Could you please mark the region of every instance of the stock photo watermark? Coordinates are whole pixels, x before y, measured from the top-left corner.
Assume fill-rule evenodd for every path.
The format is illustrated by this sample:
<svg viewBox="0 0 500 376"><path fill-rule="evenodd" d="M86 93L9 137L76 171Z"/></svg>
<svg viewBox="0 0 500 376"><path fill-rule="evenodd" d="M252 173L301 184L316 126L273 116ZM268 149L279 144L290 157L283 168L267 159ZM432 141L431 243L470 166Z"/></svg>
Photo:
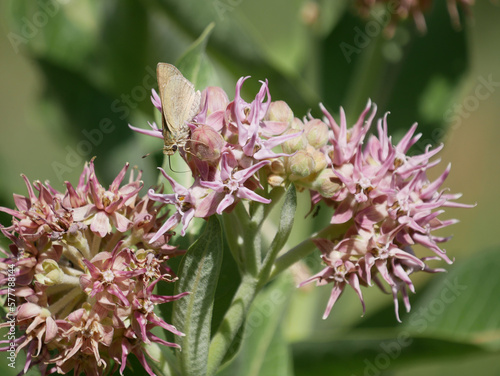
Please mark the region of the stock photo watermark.
<svg viewBox="0 0 500 376"><path fill-rule="evenodd" d="M434 128L428 138L419 140L412 148L414 152L424 152L429 145L437 145L446 135L449 143L454 131L457 131L470 116L479 109L481 103L489 99L500 86L500 81L496 81L491 73L486 77L482 75L477 77L473 86L468 95L463 98L459 103L456 102L449 106L443 115L443 123L446 126Z"/></svg>
<svg viewBox="0 0 500 376"><path fill-rule="evenodd" d="M21 25L19 33L13 32L8 33L7 37L16 54L19 52L19 47L27 44L37 36L41 30L49 23L50 19L57 15L61 9L61 6L69 2L69 0L39 0L35 3L39 6L39 10L35 12L29 17L21 17Z"/></svg>
<svg viewBox="0 0 500 376"><path fill-rule="evenodd" d="M379 346L381 350L376 356L371 359L365 358L363 362L365 366L362 375L365 376L377 376L390 367L391 363L401 355L405 349L413 343L413 335L422 333L428 328L429 324L435 321L437 317L443 313L447 305L455 301L468 287L459 283L458 278L456 278L452 281L446 280L439 296L433 299L425 306L414 312L409 318L409 323L412 328L411 330L404 330L400 332L396 338L390 341L384 341ZM360 376L353 373L352 376Z"/></svg>
<svg viewBox="0 0 500 376"><path fill-rule="evenodd" d="M9 367L15 368L17 343L15 342L16 338L16 326L17 306L15 294L16 278L16 268L14 264L7 265L7 287L6 308L7 312L6 316L7 320L6 322L9 329L5 337L7 337L8 349L6 352Z"/></svg>
<svg viewBox="0 0 500 376"><path fill-rule="evenodd" d="M101 144L107 135L111 134L116 128L116 126L111 119L106 117L100 120L97 127L89 130L86 129L82 130L83 139L78 142L75 147L65 146L66 154L64 162L57 161L53 161L51 165L59 181L64 181L64 175L73 171L74 168L81 168L82 164L92 154L92 150ZM137 108L139 103L145 100L150 94L150 89L156 84L156 71L148 65L145 69L146 73L142 81L141 85L138 85L131 89L129 93L125 93L111 103L110 108L112 113L117 114L120 120L125 120L130 114L132 110Z"/></svg>
<svg viewBox="0 0 500 376"><path fill-rule="evenodd" d="M482 75L477 77L475 86L470 95L466 96L459 105L456 103L444 113L444 119L449 125L451 130L457 130L462 124L463 120L469 118L473 112L475 112L479 107L481 102L490 98L500 85L500 81L495 81L492 74L489 74L486 78Z"/></svg>
<svg viewBox="0 0 500 376"><path fill-rule="evenodd" d="M376 10L374 9L370 10L370 15L372 19L365 23L363 30L359 26L354 27L354 34L352 44L342 41L339 46L348 64L352 61L352 54L360 55L361 51L370 45L374 39L380 35L380 34L390 22L392 15L396 12L399 1L389 1L385 9Z"/></svg>

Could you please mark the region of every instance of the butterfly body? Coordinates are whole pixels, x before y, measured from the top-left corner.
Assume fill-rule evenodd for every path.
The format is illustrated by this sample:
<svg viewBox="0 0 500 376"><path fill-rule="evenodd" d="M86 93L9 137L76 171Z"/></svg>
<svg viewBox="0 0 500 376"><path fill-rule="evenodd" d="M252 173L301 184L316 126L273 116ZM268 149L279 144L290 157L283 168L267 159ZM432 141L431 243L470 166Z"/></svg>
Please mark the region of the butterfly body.
<svg viewBox="0 0 500 376"><path fill-rule="evenodd" d="M199 111L201 93L196 91L194 85L182 75L180 71L172 65L165 63L158 63L157 68L157 75L159 92L162 106L162 121L164 144L163 152L167 155L173 155L180 148L184 148L190 136L190 129L188 124Z"/></svg>

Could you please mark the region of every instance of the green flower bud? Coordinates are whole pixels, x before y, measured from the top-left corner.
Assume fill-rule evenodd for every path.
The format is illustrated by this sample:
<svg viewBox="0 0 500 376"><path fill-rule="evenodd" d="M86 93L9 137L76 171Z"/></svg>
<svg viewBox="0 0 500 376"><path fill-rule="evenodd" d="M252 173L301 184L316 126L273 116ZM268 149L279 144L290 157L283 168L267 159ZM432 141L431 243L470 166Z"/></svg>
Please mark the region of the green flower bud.
<svg viewBox="0 0 500 376"><path fill-rule="evenodd" d="M283 186L285 181L285 179L284 177L280 175L270 174L268 177L268 182L270 186L274 187Z"/></svg>
<svg viewBox="0 0 500 376"><path fill-rule="evenodd" d="M288 159L288 169L291 174L290 180L295 180L303 178L308 176L313 173L315 166L314 158L307 152L303 150L299 150L299 151Z"/></svg>
<svg viewBox="0 0 500 376"><path fill-rule="evenodd" d="M42 272L34 275L35 279L41 284L48 286L59 284L63 281L64 273L60 268L57 262L48 258L41 263L42 268Z"/></svg>
<svg viewBox="0 0 500 376"><path fill-rule="evenodd" d="M304 127L306 135L309 145L313 146L314 148L318 149L327 144L328 140L328 134L329 130L327 125L319 119L313 119L305 124Z"/></svg>
<svg viewBox="0 0 500 376"><path fill-rule="evenodd" d="M273 162L269 165L270 167L270 169L273 174L279 174L281 175L285 173L285 167L283 161L280 159L276 159L272 161Z"/></svg>
<svg viewBox="0 0 500 376"><path fill-rule="evenodd" d="M324 169L315 179L312 184L312 188L318 192L318 193L324 197L329 198L333 196L339 190L341 186L341 182L335 174L331 169Z"/></svg>
<svg viewBox="0 0 500 376"><path fill-rule="evenodd" d="M287 103L283 101L275 101L270 104L268 111L266 115L265 120L267 120L279 122L283 122L288 124L292 122L293 118L293 113Z"/></svg>
<svg viewBox="0 0 500 376"><path fill-rule="evenodd" d="M302 121L298 118L293 118L291 125L291 129L298 130L300 131L304 129L304 125Z"/></svg>
<svg viewBox="0 0 500 376"><path fill-rule="evenodd" d="M309 152L312 156L314 160L315 164L314 173L318 173L320 172L327 167L327 160L325 156L321 151L317 150L313 150L312 153L310 150Z"/></svg>
<svg viewBox="0 0 500 376"><path fill-rule="evenodd" d="M284 153L291 154L297 151L303 150L306 148L307 144L307 140L304 134L302 133L303 134L298 134L296 137L286 141L282 144L282 148L284 152ZM292 134L297 133L298 129L290 129L284 134Z"/></svg>

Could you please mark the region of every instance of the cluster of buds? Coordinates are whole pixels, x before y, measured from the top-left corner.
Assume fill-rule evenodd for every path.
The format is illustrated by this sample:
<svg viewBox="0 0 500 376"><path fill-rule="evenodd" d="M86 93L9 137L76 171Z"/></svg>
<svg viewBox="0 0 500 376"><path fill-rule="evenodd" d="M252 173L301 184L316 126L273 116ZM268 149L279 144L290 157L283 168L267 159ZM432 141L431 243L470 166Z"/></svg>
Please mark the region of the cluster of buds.
<svg viewBox="0 0 500 376"><path fill-rule="evenodd" d="M430 9L433 5L433 0L357 0L356 5L361 15L367 17L374 12L376 7L384 6L383 11L390 13L390 21L388 26L388 30L391 34L397 23L411 16L420 32L424 33L427 29L424 13ZM470 7L474 4L475 0L447 0L447 6L450 17L454 27L459 29L461 25L458 9L458 4L470 15Z"/></svg>
<svg viewBox="0 0 500 376"><path fill-rule="evenodd" d="M13 195L17 210L1 207L0 210L12 216L12 226L1 228L2 233L11 241L10 250L0 262L3 271L14 267L16 285L14 293L17 299L17 325L23 333L16 341L17 352L24 349L28 357L23 372L37 364L42 373L66 373L72 370L76 374L100 375L111 364L123 374L129 353L135 354L149 374L154 375L145 355L145 344L155 343L172 347L179 347L154 335L151 330L158 326L178 335L184 335L153 312L156 305L181 298L185 293L174 296L155 295L152 291L160 281L171 282L177 278L166 264L168 259L183 252L168 244L171 235L165 234L151 241L168 213L161 213L163 205L138 196L143 185L139 174L130 173L129 182L121 185L129 166L124 166L107 190L97 181L93 160L85 166L76 187L67 182L65 192L59 192L48 184L37 181L32 186L25 176L28 196ZM0 285L7 286L7 274L0 276Z"/></svg>
<svg viewBox="0 0 500 376"><path fill-rule="evenodd" d="M340 126L322 105L323 119L315 119L310 114L302 120L295 118L285 102L271 102L267 81L263 82L260 90L251 103L246 103L240 96L241 87L246 78L241 78L236 87L235 99L231 103L221 88L211 87L205 89L200 110L191 125L191 142L183 156L193 172L194 182L190 189L179 185L162 170L173 189L174 194L165 194L148 191L151 199L176 206L177 210L165 223L152 240L181 223L183 235L192 217L204 217L230 210L243 198L266 204L271 201L254 191L269 197L266 189L293 184L301 191L310 191L313 207L322 201L334 209L331 223L349 228L339 239L312 239L321 252L326 268L303 283L315 281L320 285L332 283L333 289L324 317L328 316L334 304L347 285L353 287L364 304L360 285L369 286L374 282L384 291L382 280L388 284L393 295L398 320L398 293L402 294L406 309L410 308L407 290L415 291L409 275L417 271L436 272L442 269L431 269L425 262L438 258L450 263L452 262L438 244L449 240L433 235L432 231L451 225L457 221L437 219L445 207L469 207L453 201L461 195L453 195L439 189L449 173L449 166L435 182L429 182L426 172L440 161L431 161L432 157L442 149L442 145L434 149L427 148L422 155L408 156L407 151L417 142L421 135L415 135L416 123L397 145L393 145L387 129L387 115L377 122L378 135L371 135L363 148L364 142L376 113L376 106L369 102L355 124L348 129L345 114L340 110ZM432 250L433 256L417 257L412 249L417 244ZM162 132L153 123L151 132L132 127L139 132L162 138ZM161 112L161 103L153 91L153 103ZM281 145L281 152L272 150Z"/></svg>

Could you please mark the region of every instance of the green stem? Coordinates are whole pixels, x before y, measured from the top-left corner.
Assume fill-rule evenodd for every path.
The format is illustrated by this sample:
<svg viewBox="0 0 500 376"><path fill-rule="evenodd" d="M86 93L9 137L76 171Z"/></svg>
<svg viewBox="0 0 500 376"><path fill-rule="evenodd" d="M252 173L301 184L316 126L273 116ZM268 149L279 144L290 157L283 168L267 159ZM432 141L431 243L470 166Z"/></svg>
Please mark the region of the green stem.
<svg viewBox="0 0 500 376"><path fill-rule="evenodd" d="M290 191L287 195L283 204L280 219L278 232L276 234L262 263L258 278L258 289L260 290L267 282L277 256L285 245L293 226L297 203L295 186L289 186ZM274 198L277 202L285 192L285 190L279 190L280 195Z"/></svg>
<svg viewBox="0 0 500 376"><path fill-rule="evenodd" d="M240 285L236 292L232 302L210 344L208 357L207 376L215 375L233 341L242 325L257 291L257 283L256 279L249 275L244 275Z"/></svg>
<svg viewBox="0 0 500 376"><path fill-rule="evenodd" d="M242 235L243 231L241 224L238 219L234 212L228 214L224 212L222 215L222 221L226 240L230 251L241 272L243 271L243 261L241 256L240 249L242 247L243 239Z"/></svg>
<svg viewBox="0 0 500 376"><path fill-rule="evenodd" d="M284 194L286 189L279 187L272 189L270 193L268 198L272 200L271 201L270 203L264 206L264 215L263 220L265 220L269 214L270 212L276 205L280 200Z"/></svg>
<svg viewBox="0 0 500 376"><path fill-rule="evenodd" d="M276 260L270 274L268 281L272 279L298 261L304 258L316 249L315 244L310 240L313 238L326 238L333 240L341 238L352 224L352 220L340 225L334 224L329 225L319 232L310 237L291 249Z"/></svg>
<svg viewBox="0 0 500 376"><path fill-rule="evenodd" d="M311 238L308 238L281 256L276 260L269 276L268 280L271 280L296 262L302 259L311 253L315 249L315 245L311 240Z"/></svg>
<svg viewBox="0 0 500 376"><path fill-rule="evenodd" d="M245 272L255 277L258 273L261 261L261 239L258 231L260 218L263 217L258 213L261 213L258 208L255 218L250 218L242 201L235 206L234 212L241 226L241 237L243 240L243 244L239 245L240 252L239 252L243 267Z"/></svg>

